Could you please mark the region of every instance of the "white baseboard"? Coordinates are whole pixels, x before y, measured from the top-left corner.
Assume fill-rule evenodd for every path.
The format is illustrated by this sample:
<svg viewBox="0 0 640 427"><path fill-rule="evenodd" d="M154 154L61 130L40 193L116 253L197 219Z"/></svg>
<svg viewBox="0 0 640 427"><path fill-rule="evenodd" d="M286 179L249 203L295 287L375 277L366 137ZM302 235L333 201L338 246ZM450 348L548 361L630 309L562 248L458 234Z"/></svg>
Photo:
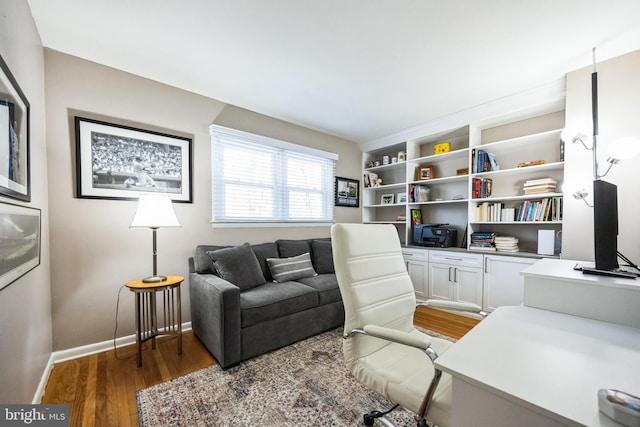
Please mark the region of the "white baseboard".
<svg viewBox="0 0 640 427"><path fill-rule="evenodd" d="M114 349L114 339L78 347L59 351L53 352L51 354L42 376L37 390L34 396L32 403L36 404L40 402L44 393L51 371L56 363L67 361L107 351ZM136 334L126 336L115 339L115 348L136 344ZM187 322L182 324L182 332L191 331L191 322Z"/></svg>

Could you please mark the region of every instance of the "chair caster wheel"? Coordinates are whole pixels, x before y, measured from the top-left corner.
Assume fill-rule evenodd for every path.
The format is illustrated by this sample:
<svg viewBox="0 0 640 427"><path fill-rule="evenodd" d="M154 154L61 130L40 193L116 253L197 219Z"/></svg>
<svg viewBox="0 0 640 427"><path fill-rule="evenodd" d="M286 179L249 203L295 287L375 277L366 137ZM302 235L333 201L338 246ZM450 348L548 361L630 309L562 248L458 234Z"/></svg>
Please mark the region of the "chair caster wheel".
<svg viewBox="0 0 640 427"><path fill-rule="evenodd" d="M377 410L373 410L373 411L363 415L364 424L367 426L371 426L373 425L376 418L380 418L385 414Z"/></svg>
<svg viewBox="0 0 640 427"><path fill-rule="evenodd" d="M363 419L365 426L373 426L375 419L375 418L368 413L366 414L364 414Z"/></svg>

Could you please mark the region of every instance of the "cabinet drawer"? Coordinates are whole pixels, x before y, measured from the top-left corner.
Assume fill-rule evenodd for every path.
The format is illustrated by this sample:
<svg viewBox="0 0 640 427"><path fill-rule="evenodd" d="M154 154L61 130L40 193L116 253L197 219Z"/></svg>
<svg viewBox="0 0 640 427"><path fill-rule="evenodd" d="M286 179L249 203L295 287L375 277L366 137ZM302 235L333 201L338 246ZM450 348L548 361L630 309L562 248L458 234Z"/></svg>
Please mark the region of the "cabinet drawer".
<svg viewBox="0 0 640 427"><path fill-rule="evenodd" d="M404 248L402 250L402 254L405 260L428 261L429 259L429 250L414 249L410 249Z"/></svg>
<svg viewBox="0 0 640 427"><path fill-rule="evenodd" d="M464 266L481 268L483 263L483 254L474 254L462 252L437 251L431 250L429 253L429 261L434 262L447 264L453 266Z"/></svg>

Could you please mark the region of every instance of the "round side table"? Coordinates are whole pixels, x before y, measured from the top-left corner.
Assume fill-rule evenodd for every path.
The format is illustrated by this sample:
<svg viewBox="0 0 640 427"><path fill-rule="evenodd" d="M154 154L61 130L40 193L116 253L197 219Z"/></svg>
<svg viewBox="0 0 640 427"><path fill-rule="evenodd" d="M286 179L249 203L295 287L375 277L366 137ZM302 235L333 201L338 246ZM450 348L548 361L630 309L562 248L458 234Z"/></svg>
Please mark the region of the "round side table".
<svg viewBox="0 0 640 427"><path fill-rule="evenodd" d="M148 340L152 340L152 349L156 348L156 337L160 335L176 334L178 338L178 354L182 355L182 334L180 285L185 279L181 276L168 276L163 282L145 283L142 278L129 281L125 284L135 295L136 341L138 352L138 358L137 363L138 367L142 367L142 343ZM156 292L163 292L163 330L158 329L156 302Z"/></svg>

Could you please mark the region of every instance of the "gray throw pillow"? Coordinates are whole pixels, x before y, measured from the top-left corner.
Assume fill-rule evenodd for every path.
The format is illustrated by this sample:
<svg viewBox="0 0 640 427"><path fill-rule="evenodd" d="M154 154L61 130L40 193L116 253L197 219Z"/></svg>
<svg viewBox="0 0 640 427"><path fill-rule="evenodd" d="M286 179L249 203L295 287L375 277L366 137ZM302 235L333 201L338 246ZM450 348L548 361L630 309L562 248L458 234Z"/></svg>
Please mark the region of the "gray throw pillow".
<svg viewBox="0 0 640 427"><path fill-rule="evenodd" d="M315 239L311 241L313 253L313 264L317 273L322 274L326 274L335 273L332 252L332 245L330 240Z"/></svg>
<svg viewBox="0 0 640 427"><path fill-rule="evenodd" d="M266 283L258 259L248 243L244 243L243 245L206 252L211 259L220 277L229 282L239 287L241 291L253 288Z"/></svg>
<svg viewBox="0 0 640 427"><path fill-rule="evenodd" d="M275 282L282 282L294 280L302 278L316 276L317 274L314 269L311 260L310 255L308 252L298 256L286 258L268 258L267 261L273 278Z"/></svg>

